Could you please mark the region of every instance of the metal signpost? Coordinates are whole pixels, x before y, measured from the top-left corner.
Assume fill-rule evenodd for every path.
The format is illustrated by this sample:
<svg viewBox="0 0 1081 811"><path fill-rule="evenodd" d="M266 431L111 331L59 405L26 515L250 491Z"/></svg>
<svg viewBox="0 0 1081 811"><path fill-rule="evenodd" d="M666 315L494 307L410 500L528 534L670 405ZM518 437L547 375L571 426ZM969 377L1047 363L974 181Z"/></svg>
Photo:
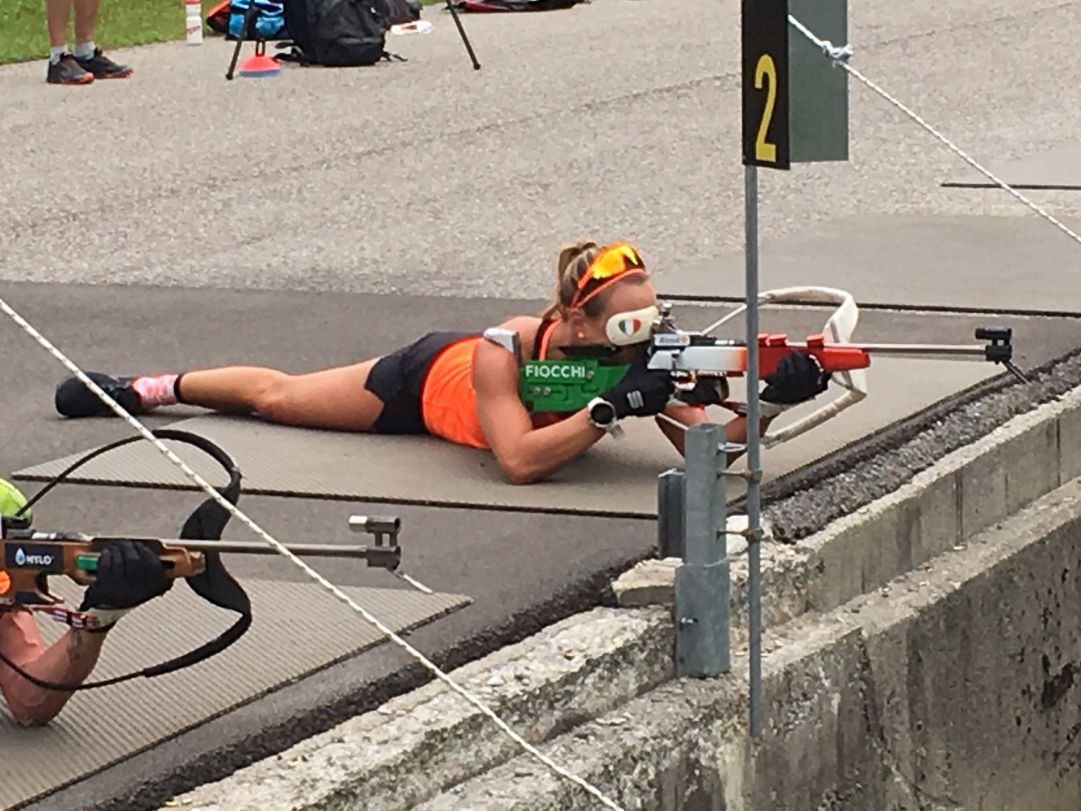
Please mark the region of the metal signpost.
<svg viewBox="0 0 1081 811"><path fill-rule="evenodd" d="M758 167L787 171L793 163L848 160L848 72L838 69L800 32L790 37L790 24L800 23L826 41L847 43L847 0L742 0L742 159L745 169L746 338L748 359L746 376L748 405L746 452L747 512L750 684L750 725L753 738L762 732L761 643L761 487L759 371ZM726 537L726 474L726 445L722 425L696 425L685 431L685 471L669 470L658 479L659 543L662 555L682 558L675 584L676 670L680 676L710 677L729 671L730 584Z"/></svg>
<svg viewBox="0 0 1081 811"><path fill-rule="evenodd" d="M745 169L746 338L748 349L747 392L747 511L750 686L750 724L752 737L758 737L762 731L761 662L761 549L760 488L761 484L758 340L759 329L758 206L758 167L789 170L793 162L848 160L847 72L837 70L804 36L789 37L789 13L823 36L846 43L847 0L743 0L741 13L742 69L743 162Z"/></svg>

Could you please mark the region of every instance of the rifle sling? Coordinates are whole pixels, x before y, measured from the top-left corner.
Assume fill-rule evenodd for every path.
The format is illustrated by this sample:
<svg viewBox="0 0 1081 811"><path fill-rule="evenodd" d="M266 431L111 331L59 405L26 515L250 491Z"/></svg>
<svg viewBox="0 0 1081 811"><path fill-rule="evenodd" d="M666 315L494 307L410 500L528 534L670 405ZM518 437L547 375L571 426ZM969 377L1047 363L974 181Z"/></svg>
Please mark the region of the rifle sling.
<svg viewBox="0 0 1081 811"><path fill-rule="evenodd" d="M39 687L67 692L111 685L141 676L149 678L188 667L219 653L237 641L249 628L252 620L250 599L238 582L226 570L217 552L205 552L206 569L199 574L185 579L196 594L215 605L240 615L234 624L218 636L189 652L154 666L119 676L80 684L67 684L51 682L29 674L0 651L0 661ZM230 478L228 485L218 492L230 503L236 505L241 491L241 474L234 461L218 446L201 436L174 429L159 429L152 432L159 439L173 439L193 445L207 453L226 469ZM207 498L187 519L180 534L181 539L219 540L231 516L215 499ZM138 441L142 437L130 437L96 449L70 465L31 498L19 512L25 512L45 494L79 467L99 455L131 442Z"/></svg>

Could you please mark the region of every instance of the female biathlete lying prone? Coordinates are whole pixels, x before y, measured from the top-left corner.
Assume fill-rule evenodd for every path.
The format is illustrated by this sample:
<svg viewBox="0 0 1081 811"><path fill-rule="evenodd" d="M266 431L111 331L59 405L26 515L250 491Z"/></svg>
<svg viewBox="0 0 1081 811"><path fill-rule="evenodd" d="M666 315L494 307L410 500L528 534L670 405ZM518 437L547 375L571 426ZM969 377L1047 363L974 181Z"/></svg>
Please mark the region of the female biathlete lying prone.
<svg viewBox="0 0 1081 811"><path fill-rule="evenodd" d="M649 341L658 302L640 254L625 242L603 248L588 240L563 248L558 259L555 301L542 316L515 316L499 326L519 337L521 360L505 344L475 333L433 332L390 354L356 364L299 375L258 367L232 367L123 378L91 372L91 378L131 413L138 414L177 402L230 413L253 413L266 420L292 426L391 434L432 434L460 444L491 450L510 483L527 484L554 474L605 436L613 421L664 414L686 426L707 420L703 408L668 402L675 389L670 374L645 369L642 344ZM530 413L519 396L520 363L527 359L567 358L564 348L591 344L619 348L612 361L632 364L623 380L587 407L570 414ZM795 352L783 360L761 394L766 414L811 399L826 388L827 380L812 356ZM54 402L59 413L70 418L114 414L74 376L58 385ZM724 426L729 442L745 442L745 417L735 417ZM682 429L658 418L659 426L679 452L683 451Z"/></svg>

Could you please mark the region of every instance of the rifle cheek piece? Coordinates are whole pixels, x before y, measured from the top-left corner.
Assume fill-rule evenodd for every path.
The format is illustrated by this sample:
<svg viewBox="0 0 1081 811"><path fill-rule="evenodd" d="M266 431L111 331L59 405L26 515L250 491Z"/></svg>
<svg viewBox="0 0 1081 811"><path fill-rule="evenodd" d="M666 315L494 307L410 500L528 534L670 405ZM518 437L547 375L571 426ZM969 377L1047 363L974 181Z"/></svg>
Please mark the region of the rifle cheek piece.
<svg viewBox="0 0 1081 811"><path fill-rule="evenodd" d="M656 324L660 318L659 309L656 305L651 305L642 309L614 314L607 321L605 330L607 339L615 346L625 346L644 343L650 340Z"/></svg>

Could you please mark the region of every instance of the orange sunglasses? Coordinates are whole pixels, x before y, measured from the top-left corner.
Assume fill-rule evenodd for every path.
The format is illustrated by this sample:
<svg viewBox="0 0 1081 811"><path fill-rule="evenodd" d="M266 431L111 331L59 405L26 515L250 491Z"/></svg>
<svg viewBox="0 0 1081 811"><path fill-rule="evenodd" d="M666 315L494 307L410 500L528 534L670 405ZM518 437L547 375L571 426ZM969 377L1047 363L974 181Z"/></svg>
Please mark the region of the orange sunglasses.
<svg viewBox="0 0 1081 811"><path fill-rule="evenodd" d="M627 242L620 242L603 248L579 279L576 293L570 304L571 309L582 306L610 284L630 273L647 273L645 264L637 250Z"/></svg>

